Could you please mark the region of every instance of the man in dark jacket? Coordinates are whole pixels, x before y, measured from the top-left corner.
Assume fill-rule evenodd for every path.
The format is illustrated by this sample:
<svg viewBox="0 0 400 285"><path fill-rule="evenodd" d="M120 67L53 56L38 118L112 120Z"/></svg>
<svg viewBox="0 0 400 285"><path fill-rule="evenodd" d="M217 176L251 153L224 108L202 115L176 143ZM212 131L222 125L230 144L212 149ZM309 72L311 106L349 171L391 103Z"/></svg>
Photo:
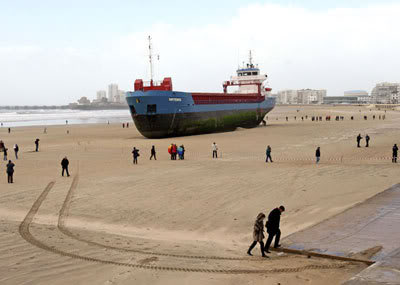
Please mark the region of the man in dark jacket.
<svg viewBox="0 0 400 285"><path fill-rule="evenodd" d="M153 156L156 161L156 152L154 144L151 149L151 153L150 160L152 160Z"/></svg>
<svg viewBox="0 0 400 285"><path fill-rule="evenodd" d="M69 173L68 169L69 161L67 158L68 157L64 157L61 162L62 170L62 176L64 176L64 172L65 170L68 178L70 176Z"/></svg>
<svg viewBox="0 0 400 285"><path fill-rule="evenodd" d="M271 152L272 150L270 146L268 144L266 151L266 161L267 163L269 158L270 162L274 162L272 161Z"/></svg>
<svg viewBox="0 0 400 285"><path fill-rule="evenodd" d="M397 163L398 149L397 144L394 144L393 148L392 149L392 161L393 163Z"/></svg>
<svg viewBox="0 0 400 285"><path fill-rule="evenodd" d="M8 149L5 147L4 146L3 153L3 160L6 161L7 161L7 159Z"/></svg>
<svg viewBox="0 0 400 285"><path fill-rule="evenodd" d="M282 245L279 244L280 236L281 236L280 225L280 219L281 213L285 211L285 207L283 206L279 206L281 207L273 209L269 214L268 219L266 225L268 236L264 251L265 250L268 254L269 252L269 248L271 244L274 237L275 237L275 241L274 248L278 248Z"/></svg>
<svg viewBox="0 0 400 285"><path fill-rule="evenodd" d="M136 147L134 147L132 152L133 156L133 164L137 164L138 163L137 159L139 155L139 149L136 149Z"/></svg>
<svg viewBox="0 0 400 285"><path fill-rule="evenodd" d="M320 147L317 147L316 152L316 163L318 164L320 160L321 152L320 151Z"/></svg>
<svg viewBox="0 0 400 285"><path fill-rule="evenodd" d="M360 147L360 142L362 138L361 134L360 133L357 137L357 147Z"/></svg>
<svg viewBox="0 0 400 285"><path fill-rule="evenodd" d="M365 138L366 140L366 147L369 147L369 143L370 139L369 135L367 134Z"/></svg>
<svg viewBox="0 0 400 285"><path fill-rule="evenodd" d="M8 183L13 183L13 176L15 163L14 165L10 159L7 165L6 164L7 169L6 171L7 173Z"/></svg>
<svg viewBox="0 0 400 285"><path fill-rule="evenodd" d="M37 138L35 141L35 148L36 146L35 151L38 152L39 148L39 141L41 141Z"/></svg>

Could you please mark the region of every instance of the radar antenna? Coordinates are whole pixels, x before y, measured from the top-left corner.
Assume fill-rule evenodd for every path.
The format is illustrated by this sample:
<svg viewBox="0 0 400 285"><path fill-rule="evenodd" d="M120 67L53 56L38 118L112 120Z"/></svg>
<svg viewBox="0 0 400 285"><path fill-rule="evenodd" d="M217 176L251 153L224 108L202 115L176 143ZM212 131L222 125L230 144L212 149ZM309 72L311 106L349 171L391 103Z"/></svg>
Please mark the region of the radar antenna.
<svg viewBox="0 0 400 285"><path fill-rule="evenodd" d="M151 82L153 82L153 62L152 47L151 36L148 36L149 46L149 58L150 68L150 72Z"/></svg>

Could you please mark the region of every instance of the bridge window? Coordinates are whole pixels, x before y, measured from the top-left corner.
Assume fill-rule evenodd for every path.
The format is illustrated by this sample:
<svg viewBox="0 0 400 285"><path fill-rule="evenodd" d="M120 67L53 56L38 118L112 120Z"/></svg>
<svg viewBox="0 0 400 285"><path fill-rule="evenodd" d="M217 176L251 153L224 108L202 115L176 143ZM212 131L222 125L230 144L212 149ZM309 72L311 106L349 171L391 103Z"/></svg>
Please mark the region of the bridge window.
<svg viewBox="0 0 400 285"><path fill-rule="evenodd" d="M258 75L258 72L253 72L252 75Z"/></svg>

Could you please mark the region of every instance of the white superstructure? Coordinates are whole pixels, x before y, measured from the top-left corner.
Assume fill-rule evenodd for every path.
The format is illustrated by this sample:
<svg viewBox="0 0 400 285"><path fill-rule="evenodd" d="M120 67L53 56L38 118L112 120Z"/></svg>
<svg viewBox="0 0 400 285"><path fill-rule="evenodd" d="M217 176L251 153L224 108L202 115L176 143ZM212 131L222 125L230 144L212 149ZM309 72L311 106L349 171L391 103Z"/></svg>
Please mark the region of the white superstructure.
<svg viewBox="0 0 400 285"><path fill-rule="evenodd" d="M249 62L244 66L236 71L236 76L231 76L230 81L224 82L224 91L227 86L239 86L238 90L235 92L238 93L248 94L253 93L262 93L259 95L265 96L269 94L272 88L267 88L263 85L267 78L267 74L261 74L258 65L254 65L253 62L251 51L249 53Z"/></svg>

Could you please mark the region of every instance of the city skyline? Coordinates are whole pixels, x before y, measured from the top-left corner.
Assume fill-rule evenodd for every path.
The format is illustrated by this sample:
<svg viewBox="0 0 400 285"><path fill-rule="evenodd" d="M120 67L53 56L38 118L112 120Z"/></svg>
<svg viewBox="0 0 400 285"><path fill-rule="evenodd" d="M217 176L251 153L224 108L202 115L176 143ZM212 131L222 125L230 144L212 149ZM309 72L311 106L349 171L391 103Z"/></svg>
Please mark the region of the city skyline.
<svg viewBox="0 0 400 285"><path fill-rule="evenodd" d="M107 86L109 82L115 82L124 90L132 90L135 78L150 79L147 54L147 36L152 34L155 53L160 55L160 60L155 63L155 79L172 76L174 89L182 91L222 91L222 82L234 74L238 65L247 60L248 50L253 50L255 62L259 64L261 71L269 74L269 84L274 93L286 89L326 89L329 95L342 95L345 90L361 89L371 92L377 82L400 82L396 67L400 64L397 51L400 47L400 39L393 34L400 25L396 20L400 7L395 1L327 1L323 3L316 1L237 1L214 4L206 0L203 5L193 4L183 7L179 1L168 7L161 2L147 3L121 1L110 3L88 1L80 6L76 0L67 5L43 0L36 4L25 1L15 3L1 4L0 23L4 28L0 36L0 82L2 86L1 105L66 104L84 96L93 98L101 86ZM115 23L103 16L109 11L117 15ZM151 15L134 16L136 11L151 9Z"/></svg>

